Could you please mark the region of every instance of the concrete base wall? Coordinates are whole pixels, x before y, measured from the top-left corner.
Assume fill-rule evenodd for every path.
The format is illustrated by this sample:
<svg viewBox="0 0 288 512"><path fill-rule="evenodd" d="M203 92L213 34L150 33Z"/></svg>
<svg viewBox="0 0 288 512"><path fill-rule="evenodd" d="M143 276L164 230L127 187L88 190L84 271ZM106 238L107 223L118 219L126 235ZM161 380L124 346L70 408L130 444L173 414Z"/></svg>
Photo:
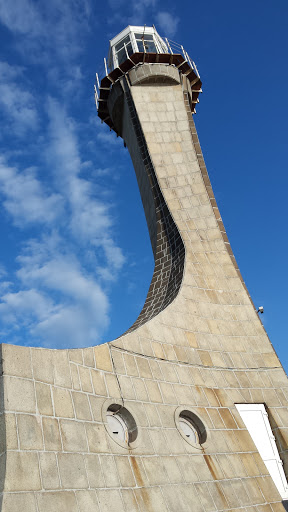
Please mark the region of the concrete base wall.
<svg viewBox="0 0 288 512"><path fill-rule="evenodd" d="M2 345L3 368L1 442L2 451L1 482L3 493L2 510L28 512L165 512L241 510L247 512L284 512L281 498L235 407L235 403L265 403L284 465L287 471L288 405L287 378L252 304L234 259L211 188L191 114L186 83L158 83L152 85L122 83L122 99L125 122L121 133L128 145L138 175L147 171L152 188L147 193L147 178L143 179L143 201L148 193L151 207L150 224L156 262L152 297L158 296L154 302L148 297L145 312L132 330L113 342L92 348L62 351ZM137 444L125 448L113 439L106 424L105 413L108 403L121 403L134 415L138 428ZM183 408L191 409L206 426L207 439L200 446L192 445L177 429L177 412ZM143 166L143 150L148 157ZM176 274L182 261L182 272Z"/></svg>

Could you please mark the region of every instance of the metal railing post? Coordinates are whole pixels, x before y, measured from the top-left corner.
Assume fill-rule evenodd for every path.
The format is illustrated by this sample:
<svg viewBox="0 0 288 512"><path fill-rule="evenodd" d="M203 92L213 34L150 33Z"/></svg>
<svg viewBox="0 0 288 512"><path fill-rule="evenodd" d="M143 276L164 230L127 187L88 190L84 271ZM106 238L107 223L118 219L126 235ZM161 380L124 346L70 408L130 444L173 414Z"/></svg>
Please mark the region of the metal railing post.
<svg viewBox="0 0 288 512"><path fill-rule="evenodd" d="M168 39L166 37L165 39L166 43L169 49L171 54L173 54L173 52L169 43Z"/></svg>
<svg viewBox="0 0 288 512"><path fill-rule="evenodd" d="M97 109L98 111L98 98L99 98L96 85L94 85L95 101Z"/></svg>
<svg viewBox="0 0 288 512"><path fill-rule="evenodd" d="M200 77L200 75L196 66L195 62L193 61L194 66L196 73L198 77L199 79Z"/></svg>
<svg viewBox="0 0 288 512"><path fill-rule="evenodd" d="M124 43L124 46L127 58L129 58L129 55L126 47L126 43Z"/></svg>
<svg viewBox="0 0 288 512"><path fill-rule="evenodd" d="M108 75L108 71L107 67L106 58L104 58L104 64L105 68L106 76Z"/></svg>

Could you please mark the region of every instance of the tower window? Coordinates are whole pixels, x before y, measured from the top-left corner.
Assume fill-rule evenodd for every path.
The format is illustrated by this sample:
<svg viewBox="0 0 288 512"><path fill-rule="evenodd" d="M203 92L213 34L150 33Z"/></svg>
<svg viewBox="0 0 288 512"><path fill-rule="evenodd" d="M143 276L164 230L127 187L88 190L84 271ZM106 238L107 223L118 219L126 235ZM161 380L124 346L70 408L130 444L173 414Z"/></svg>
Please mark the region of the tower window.
<svg viewBox="0 0 288 512"><path fill-rule="evenodd" d="M179 424L182 431L186 437L190 439L193 443L199 443L199 435L197 429L190 419L180 415L179 420Z"/></svg>
<svg viewBox="0 0 288 512"><path fill-rule="evenodd" d="M207 438L207 433L206 428L204 424L200 418L194 412L189 409L178 407L175 412L175 420L176 426L178 430L181 435L188 443L193 445L196 448L201 449L201 445L206 442Z"/></svg>
<svg viewBox="0 0 288 512"><path fill-rule="evenodd" d="M111 432L112 432L113 436L117 437L120 440L124 442L128 442L128 430L126 425L120 415L111 411L107 411L107 422Z"/></svg>
<svg viewBox="0 0 288 512"><path fill-rule="evenodd" d="M137 426L135 420L130 412L126 408L119 404L113 404L108 407L106 414L106 419L110 436L117 442L123 443L128 446L136 440L138 433Z"/></svg>

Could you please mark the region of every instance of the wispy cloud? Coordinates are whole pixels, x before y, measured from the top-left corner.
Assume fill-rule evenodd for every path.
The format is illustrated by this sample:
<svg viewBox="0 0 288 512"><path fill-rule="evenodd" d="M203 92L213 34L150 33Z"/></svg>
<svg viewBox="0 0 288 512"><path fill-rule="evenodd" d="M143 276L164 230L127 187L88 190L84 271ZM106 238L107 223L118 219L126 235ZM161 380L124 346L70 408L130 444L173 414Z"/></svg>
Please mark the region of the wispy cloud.
<svg viewBox="0 0 288 512"><path fill-rule="evenodd" d="M140 23L140 25L147 23L147 13L148 11L153 12L155 9L157 5L157 0L144 0L140 2L137 2L133 1L132 4L132 13L130 18L130 22L136 25L136 24Z"/></svg>
<svg viewBox="0 0 288 512"><path fill-rule="evenodd" d="M115 133L110 133L106 131L99 131L97 134L97 138L101 143L109 145L109 148L114 147L118 149L118 150L122 148L123 148L123 141L121 137L117 137Z"/></svg>
<svg viewBox="0 0 288 512"><path fill-rule="evenodd" d="M51 343L63 346L89 345L97 342L108 322L108 308L109 304L106 295L97 282L94 276L85 271L75 256L64 252L61 248L61 240L55 236L48 239L44 239L40 242L30 243L26 248L25 254L17 260L22 264L18 272L18 276L23 285L35 287L54 297L54 306L44 318L39 318L39 322L35 323L31 330L34 336L40 336Z"/></svg>
<svg viewBox="0 0 288 512"><path fill-rule="evenodd" d="M167 37L174 37L177 31L180 19L179 17L173 14L173 12L160 8L158 0L144 0L141 2L135 2L134 0L126 1L109 0L109 4L113 13L113 15L109 17L108 22L110 25L122 23L124 29L129 24L139 26L149 23L147 20L152 20L151 24L154 22L160 33Z"/></svg>
<svg viewBox="0 0 288 512"><path fill-rule="evenodd" d="M27 243L23 252L18 258L19 268L17 274L21 290L2 294L0 305L0 315L2 322L7 325L13 323L20 329L26 326L33 342L48 346L65 347L87 346L99 342L100 336L109 323L109 301L105 293L93 275L85 270L76 257L64 249L65 241L55 233L48 237L43 237L41 241L31 241Z"/></svg>
<svg viewBox="0 0 288 512"><path fill-rule="evenodd" d="M111 8L113 14L109 16L108 21L109 25L116 24L121 24L123 25L122 29L129 25L143 25L147 23L147 17L149 11L149 19L155 11L156 5L157 7L158 0L144 0L140 2L135 2L134 0L126 1L121 0L118 2L115 0L109 0L109 4Z"/></svg>
<svg viewBox="0 0 288 512"><path fill-rule="evenodd" d="M69 60L78 55L82 48L81 39L81 34L89 29L88 21L90 12L90 5L88 1L84 0L67 1L51 0L48 2L41 0L37 3L30 0L15 0L9 3L4 0L0 0L0 19L5 26L13 33L23 37L22 42L23 48L33 50L34 54L30 55L30 58L43 59L44 54L46 58L53 58L53 54L60 58Z"/></svg>
<svg viewBox="0 0 288 512"><path fill-rule="evenodd" d="M0 161L0 192L3 198L3 205L17 226L22 229L31 224L38 225L45 224L47 233L44 237L38 231L33 239L28 239L17 258L18 269L13 284L4 275L7 286L0 287L0 318L9 333L18 341L17 332L25 329L31 343L57 347L90 345L98 342L109 323L109 301L105 284L116 278L125 261L122 251L115 241L113 216L111 212L113 205L102 192L99 186L91 179L94 169L93 163L82 158L78 133L80 128L56 98L49 97L47 101L47 112L49 121L46 136L45 166L51 179L39 181L35 167L21 170L16 166L9 165L3 157ZM83 177L88 173L90 179Z"/></svg>
<svg viewBox="0 0 288 512"><path fill-rule="evenodd" d="M55 193L47 194L39 180L37 179L35 169L25 169L21 172L17 169L6 164L5 160L0 157L0 193L3 198L3 206L12 217L14 222L18 226L24 226L31 223L38 223L51 224L58 216L62 210L62 199L60 194Z"/></svg>
<svg viewBox="0 0 288 512"><path fill-rule="evenodd" d="M159 11L156 15L156 21L161 33L162 33L167 37L174 37L177 31L180 19L180 18L174 15L167 11Z"/></svg>
<svg viewBox="0 0 288 512"><path fill-rule="evenodd" d="M0 5L0 15L2 23L13 32L18 32L22 34L26 34L29 33L31 37L32 37L40 33L42 22L41 18L34 3L28 0L16 0L12 3L5 2L5 0L1 0Z"/></svg>
<svg viewBox="0 0 288 512"><path fill-rule="evenodd" d="M9 62L0 62L0 112L6 123L0 141L5 148L0 159L0 193L3 215L2 220L9 235L9 249L4 252L3 260L7 257L7 271L0 272L0 332L2 340L13 342L58 347L74 347L94 344L100 341L110 322L110 298L111 282L120 276L125 260L118 238L115 205L117 198L107 185L107 180L114 183L115 170L113 160L99 156L96 142L105 143L119 152L123 142L104 133L96 122L93 126L93 142L91 135L90 111L95 113L91 86L91 111L89 100L89 79L82 56L86 43L97 23L91 10L92 0L17 0L10 2L0 0L0 22L9 32ZM144 0L144 4L132 11L144 16L143 8L154 5L154 0ZM80 95L85 101L80 106L79 99ZM87 118L83 112L83 104L87 111ZM83 90L84 77L87 88Z"/></svg>
<svg viewBox="0 0 288 512"><path fill-rule="evenodd" d="M6 130L10 129L14 134L22 136L26 134L28 130L35 130L38 126L39 122L37 108L35 99L29 90L24 85L20 85L19 81L23 74L23 68L16 66L12 66L5 62L0 62L0 109L6 118Z"/></svg>
<svg viewBox="0 0 288 512"><path fill-rule="evenodd" d="M78 144L75 125L72 120L68 117L64 109L59 103L54 100L50 99L48 103L48 111L50 122L50 141L48 154L51 159L57 179L60 182L70 207L71 212L70 229L72 234L80 241L87 243L104 250L108 264L112 269L119 270L124 262L124 257L121 250L114 242L112 236L112 229L114 222L111 212L111 206L107 201L105 202L97 197L97 188L92 181L81 177L82 164Z"/></svg>
<svg viewBox="0 0 288 512"><path fill-rule="evenodd" d="M54 308L53 305L53 301L37 290L33 289L23 290L14 293L10 292L2 295L0 306L0 313L2 322L11 324L13 322L18 328L22 325L33 325L35 320L43 319L48 316Z"/></svg>
<svg viewBox="0 0 288 512"><path fill-rule="evenodd" d="M50 83L57 89L59 95L65 98L70 94L78 94L80 90L80 85L83 81L82 65L79 57L83 52L87 38L91 32L90 24L93 18L93 27L97 26L97 22L91 14L91 0L51 0L47 2L43 0L36 1L30 0L16 0L12 2L6 2L6 0L0 0L0 21L13 35L14 46L27 64L37 65L38 71L42 76L42 85L45 90ZM27 123L32 115L32 97L20 91L20 95L15 94L18 89L14 85L14 90L10 90L3 86L0 94L11 109L11 97L15 100L19 110L22 104L24 109L27 104L30 110L26 112ZM25 100L23 104L21 97Z"/></svg>

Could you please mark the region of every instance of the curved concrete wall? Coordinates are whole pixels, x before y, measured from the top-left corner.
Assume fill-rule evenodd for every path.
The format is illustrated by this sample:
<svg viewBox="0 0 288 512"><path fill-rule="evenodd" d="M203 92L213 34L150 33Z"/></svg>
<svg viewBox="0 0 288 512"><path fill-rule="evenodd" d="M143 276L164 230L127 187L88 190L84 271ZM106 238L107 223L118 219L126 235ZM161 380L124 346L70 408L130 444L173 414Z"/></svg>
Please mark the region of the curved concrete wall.
<svg viewBox="0 0 288 512"><path fill-rule="evenodd" d="M287 378L251 302L236 264L214 199L191 114L188 89L184 81L161 83L161 75L154 83L132 85L125 77L111 88L116 102L110 101L111 114L117 113L122 135L129 149L137 174L156 259L155 272L143 311L131 330L113 342L87 349L61 351L2 345L3 378L2 407L2 459L1 482L4 493L2 511L10 512L20 509L24 512L134 512L231 511L280 512L284 510L280 497L235 407L235 403L265 403L284 465L287 470L288 406ZM105 411L111 402L122 404L134 415L139 431L136 444L128 449L113 440L105 425ZM176 426L178 408L191 409L206 426L207 440L195 447L181 435ZM153 76L153 65L146 72Z"/></svg>

